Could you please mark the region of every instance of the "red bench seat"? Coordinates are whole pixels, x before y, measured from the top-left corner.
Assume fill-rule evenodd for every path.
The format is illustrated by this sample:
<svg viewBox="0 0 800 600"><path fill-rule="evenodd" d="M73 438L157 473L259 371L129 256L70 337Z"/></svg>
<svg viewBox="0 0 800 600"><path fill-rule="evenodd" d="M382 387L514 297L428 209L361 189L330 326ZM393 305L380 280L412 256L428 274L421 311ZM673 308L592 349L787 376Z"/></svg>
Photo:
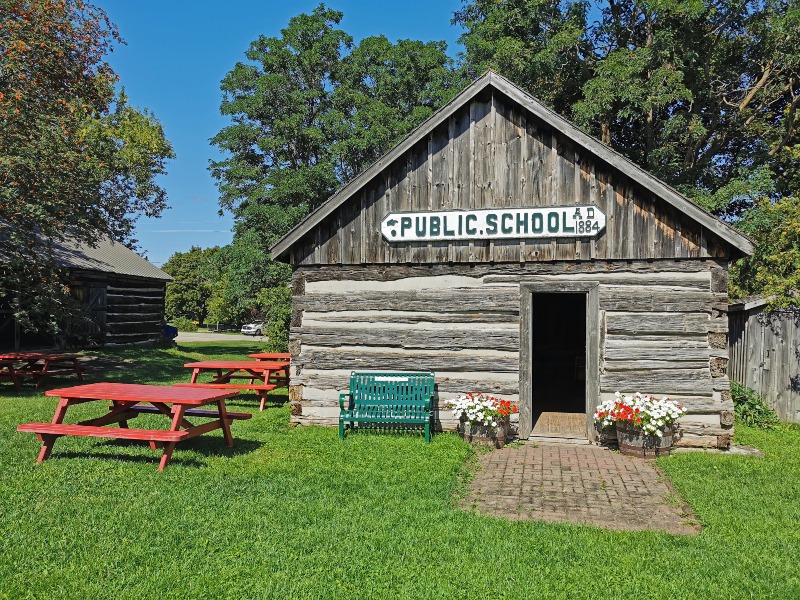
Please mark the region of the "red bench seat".
<svg viewBox="0 0 800 600"><path fill-rule="evenodd" d="M30 432L42 435L54 435L58 436L69 435L87 437L114 438L160 442L177 442L190 437L190 431L145 430L84 425L41 423L34 422L18 425L17 430L21 432Z"/></svg>

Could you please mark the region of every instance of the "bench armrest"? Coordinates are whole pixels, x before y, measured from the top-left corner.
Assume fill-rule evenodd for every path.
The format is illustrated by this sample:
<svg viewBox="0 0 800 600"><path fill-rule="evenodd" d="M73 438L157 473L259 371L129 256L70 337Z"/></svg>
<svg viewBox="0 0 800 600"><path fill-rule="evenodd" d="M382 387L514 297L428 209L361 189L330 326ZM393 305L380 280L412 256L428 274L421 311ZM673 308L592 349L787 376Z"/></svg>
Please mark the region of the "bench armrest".
<svg viewBox="0 0 800 600"><path fill-rule="evenodd" d="M351 397L349 393L342 393L339 397L339 405L341 410L346 410L345 405L345 401L347 401L348 408L347 409L348 411L351 407Z"/></svg>

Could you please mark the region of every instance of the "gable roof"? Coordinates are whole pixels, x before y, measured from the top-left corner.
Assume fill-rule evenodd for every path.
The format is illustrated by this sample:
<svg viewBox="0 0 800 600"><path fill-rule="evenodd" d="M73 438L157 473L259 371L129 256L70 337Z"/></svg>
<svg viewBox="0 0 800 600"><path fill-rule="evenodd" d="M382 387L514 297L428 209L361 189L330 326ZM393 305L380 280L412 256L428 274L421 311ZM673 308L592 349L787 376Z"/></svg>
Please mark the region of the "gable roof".
<svg viewBox="0 0 800 600"><path fill-rule="evenodd" d="M754 246L752 241L732 227L701 208L676 190L643 169L630 160L595 138L584 132L503 77L490 70L467 87L452 100L411 132L393 148L358 176L350 181L271 247L273 258L278 259L287 253L290 248L382 171L482 91L491 86L503 93L572 141L619 171L645 187L656 196L700 224L743 253L752 254Z"/></svg>
<svg viewBox="0 0 800 600"><path fill-rule="evenodd" d="M53 242L52 247L53 255L57 263L69 269L94 271L168 281L172 280L172 277L120 243L114 241L109 238L104 238L94 247L72 241L58 242Z"/></svg>

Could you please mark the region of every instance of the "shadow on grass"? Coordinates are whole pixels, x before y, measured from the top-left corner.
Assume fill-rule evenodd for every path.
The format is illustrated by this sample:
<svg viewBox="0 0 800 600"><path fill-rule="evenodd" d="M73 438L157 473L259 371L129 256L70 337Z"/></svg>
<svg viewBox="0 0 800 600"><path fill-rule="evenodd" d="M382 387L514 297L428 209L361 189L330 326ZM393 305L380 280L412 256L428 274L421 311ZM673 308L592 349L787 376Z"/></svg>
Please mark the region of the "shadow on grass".
<svg viewBox="0 0 800 600"><path fill-rule="evenodd" d="M197 468L207 466L204 460L187 456L185 451L193 451L203 455L203 458L224 457L231 457L252 453L259 449L264 443L252 440L234 438L234 447L227 447L222 438L195 438L177 444L169 464L179 464L183 466ZM90 458L102 458L137 463L145 462L158 464L164 451L160 447L147 455L120 454L112 449L131 448L150 449L145 442L130 440L108 440L96 445L97 450L83 451L59 451L57 446L48 460L63 458L83 459Z"/></svg>
<svg viewBox="0 0 800 600"><path fill-rule="evenodd" d="M204 344L194 342L190 345L182 344L177 344L177 350L181 352L193 353L197 353L209 356L221 355L242 354L238 358L242 360L254 360L247 357L248 354L259 352L263 351L263 344L253 343L233 342L211 342ZM237 358L232 356L228 358L231 360Z"/></svg>

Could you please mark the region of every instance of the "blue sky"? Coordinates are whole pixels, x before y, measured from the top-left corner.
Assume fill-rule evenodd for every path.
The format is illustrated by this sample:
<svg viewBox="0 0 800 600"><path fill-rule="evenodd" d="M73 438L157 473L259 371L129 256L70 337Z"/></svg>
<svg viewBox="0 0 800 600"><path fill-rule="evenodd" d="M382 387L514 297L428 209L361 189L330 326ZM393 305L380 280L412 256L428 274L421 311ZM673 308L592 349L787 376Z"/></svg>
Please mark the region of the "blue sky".
<svg viewBox="0 0 800 600"><path fill-rule="evenodd" d="M229 122L218 114L221 97L219 82L237 61L244 60L244 52L257 35L278 36L291 17L315 9L319 1L230 0L223 2L200 0L96 0L95 4L104 9L119 28L128 45L118 47L110 57L110 62L120 76L132 105L151 110L163 125L167 136L175 148L177 158L168 164L168 173L160 182L168 191L170 207L160 219L139 219L136 236L150 261L159 266L175 252L188 250L192 245L205 247L230 243L232 220L229 215L218 217L218 194L213 180L207 171L208 161L219 156L208 140ZM341 28L358 40L373 35L385 35L390 39L446 40L451 57L461 50L456 43L462 30L449 24L453 13L461 7L461 0L419 0L391 1L337 0L325 4L344 13Z"/></svg>

